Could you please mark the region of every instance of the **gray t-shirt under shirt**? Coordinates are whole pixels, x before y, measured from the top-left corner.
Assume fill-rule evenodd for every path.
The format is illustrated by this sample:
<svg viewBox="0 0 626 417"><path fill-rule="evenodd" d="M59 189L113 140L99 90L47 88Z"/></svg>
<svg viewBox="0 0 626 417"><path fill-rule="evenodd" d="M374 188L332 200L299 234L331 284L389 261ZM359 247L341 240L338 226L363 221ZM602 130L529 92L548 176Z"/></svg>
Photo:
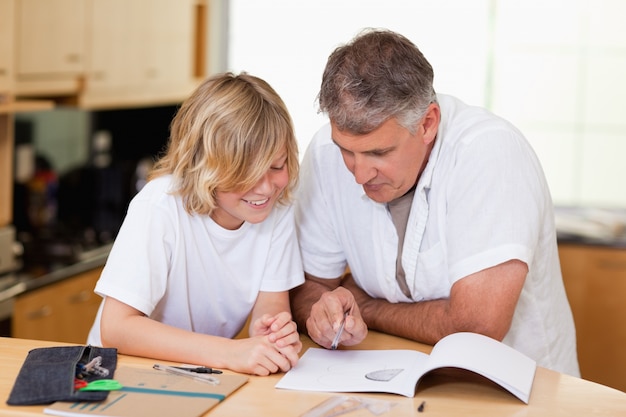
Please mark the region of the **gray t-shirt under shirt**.
<svg viewBox="0 0 626 417"><path fill-rule="evenodd" d="M407 297L411 298L411 293L406 283L405 272L402 265L402 251L408 219L415 191L415 186L412 189L402 196L387 203L387 206L392 218L392 221L396 229L398 236L398 245L396 265L396 279L402 291Z"/></svg>

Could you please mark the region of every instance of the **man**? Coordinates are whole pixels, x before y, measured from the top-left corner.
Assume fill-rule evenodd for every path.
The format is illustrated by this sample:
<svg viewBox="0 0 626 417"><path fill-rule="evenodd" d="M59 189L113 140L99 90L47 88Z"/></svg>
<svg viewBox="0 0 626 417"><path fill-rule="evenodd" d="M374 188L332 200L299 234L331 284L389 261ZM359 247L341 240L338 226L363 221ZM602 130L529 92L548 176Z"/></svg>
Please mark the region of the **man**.
<svg viewBox="0 0 626 417"><path fill-rule="evenodd" d="M366 337L369 328L432 344L449 334L468 330L498 339L536 360L539 365L578 376L574 323L561 278L551 198L539 161L521 133L508 122L480 108L468 106L455 98L434 93L432 67L413 43L401 35L387 31L369 29L331 54L324 72L319 97L320 108L331 121L316 134L303 160L296 211L306 282L291 292L295 320L320 345L329 348L345 316L345 327L339 341L345 345L356 345ZM351 273L344 276L347 265Z"/></svg>

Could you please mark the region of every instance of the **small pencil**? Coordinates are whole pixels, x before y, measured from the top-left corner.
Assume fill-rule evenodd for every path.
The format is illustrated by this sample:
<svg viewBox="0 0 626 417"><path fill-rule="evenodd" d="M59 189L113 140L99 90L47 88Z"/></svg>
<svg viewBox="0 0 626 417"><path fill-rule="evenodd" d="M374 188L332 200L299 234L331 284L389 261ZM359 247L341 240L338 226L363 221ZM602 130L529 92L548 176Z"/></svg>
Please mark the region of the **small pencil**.
<svg viewBox="0 0 626 417"><path fill-rule="evenodd" d="M335 336L331 345L331 350L336 350L339 344L340 339L344 329L346 318L349 312L345 312L339 328L336 335Z"/></svg>

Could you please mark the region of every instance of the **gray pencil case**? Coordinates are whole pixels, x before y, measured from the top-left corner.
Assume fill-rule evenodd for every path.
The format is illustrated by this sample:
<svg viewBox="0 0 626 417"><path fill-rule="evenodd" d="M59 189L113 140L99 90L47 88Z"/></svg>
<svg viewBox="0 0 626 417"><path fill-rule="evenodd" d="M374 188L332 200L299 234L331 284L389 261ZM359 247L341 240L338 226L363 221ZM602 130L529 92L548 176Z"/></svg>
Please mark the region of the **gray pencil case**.
<svg viewBox="0 0 626 417"><path fill-rule="evenodd" d="M28 405L47 404L57 401L101 401L106 399L109 391L81 391L78 386L100 379L112 379L117 363L117 349L88 346L63 346L61 347L37 348L29 352L19 372L6 404L13 405Z"/></svg>

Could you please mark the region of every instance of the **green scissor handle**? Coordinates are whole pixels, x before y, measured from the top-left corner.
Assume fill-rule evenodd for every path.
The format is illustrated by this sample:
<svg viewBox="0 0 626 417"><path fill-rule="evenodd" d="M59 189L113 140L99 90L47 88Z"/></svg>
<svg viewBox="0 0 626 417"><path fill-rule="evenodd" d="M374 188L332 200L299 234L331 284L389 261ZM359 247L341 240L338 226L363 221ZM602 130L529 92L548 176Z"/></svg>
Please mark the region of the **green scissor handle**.
<svg viewBox="0 0 626 417"><path fill-rule="evenodd" d="M99 379L101 380L96 380L88 383L85 387L78 389L81 391L107 391L120 390L123 386L119 381L111 379Z"/></svg>

